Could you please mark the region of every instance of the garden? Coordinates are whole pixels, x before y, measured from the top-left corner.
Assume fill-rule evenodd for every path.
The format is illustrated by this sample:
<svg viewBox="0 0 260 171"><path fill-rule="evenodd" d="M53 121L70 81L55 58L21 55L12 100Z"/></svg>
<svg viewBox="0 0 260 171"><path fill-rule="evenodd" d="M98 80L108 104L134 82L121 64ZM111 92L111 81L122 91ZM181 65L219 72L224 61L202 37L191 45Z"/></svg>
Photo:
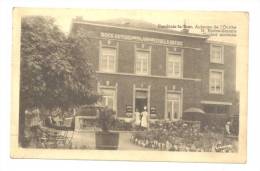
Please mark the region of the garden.
<svg viewBox="0 0 260 171"><path fill-rule="evenodd" d="M233 136L227 136L221 132L217 132L207 128L202 131L198 123L199 122L184 122L186 121L179 121L171 122L163 121L159 121L151 125L149 130L142 132L134 132L130 139L130 142L138 146L145 148L157 150L173 151L190 152L237 152L237 137Z"/></svg>

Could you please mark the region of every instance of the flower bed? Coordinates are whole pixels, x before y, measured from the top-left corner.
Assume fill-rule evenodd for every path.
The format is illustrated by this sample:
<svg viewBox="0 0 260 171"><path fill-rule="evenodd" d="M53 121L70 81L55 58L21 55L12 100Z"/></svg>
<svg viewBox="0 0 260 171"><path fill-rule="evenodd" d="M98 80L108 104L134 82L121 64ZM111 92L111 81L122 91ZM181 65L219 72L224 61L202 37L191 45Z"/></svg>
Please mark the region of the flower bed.
<svg viewBox="0 0 260 171"><path fill-rule="evenodd" d="M183 121L179 121L175 122L157 122L150 125L150 130L142 132L138 132L133 134L130 140L133 143L137 145L145 148L149 148L159 150L175 151L198 152L231 152L235 151L233 144L233 140L224 137L224 135L215 133L211 131L204 132L200 132L200 128L196 126L195 127L193 122L187 123Z"/></svg>

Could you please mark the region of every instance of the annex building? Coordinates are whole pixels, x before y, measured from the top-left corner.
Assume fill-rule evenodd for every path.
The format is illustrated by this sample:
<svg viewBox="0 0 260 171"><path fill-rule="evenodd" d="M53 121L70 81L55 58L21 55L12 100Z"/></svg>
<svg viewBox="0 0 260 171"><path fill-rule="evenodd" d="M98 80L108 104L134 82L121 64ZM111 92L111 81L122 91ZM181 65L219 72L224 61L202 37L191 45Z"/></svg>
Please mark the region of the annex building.
<svg viewBox="0 0 260 171"><path fill-rule="evenodd" d="M88 39L86 46L86 59L92 64L96 71L97 80L94 87L102 94L102 104L113 108L116 112L118 117L123 118L129 118L136 109L142 110L146 105L152 119L158 119L177 120L181 119L184 111L190 108L199 108L205 111L206 114L222 115L226 116L235 115L234 103L236 94L236 45L209 41L207 35L190 33L186 30L179 32L165 29L136 27L128 23L124 24L111 24L99 22L85 21L81 19L73 19L70 34L74 34L81 30Z"/></svg>

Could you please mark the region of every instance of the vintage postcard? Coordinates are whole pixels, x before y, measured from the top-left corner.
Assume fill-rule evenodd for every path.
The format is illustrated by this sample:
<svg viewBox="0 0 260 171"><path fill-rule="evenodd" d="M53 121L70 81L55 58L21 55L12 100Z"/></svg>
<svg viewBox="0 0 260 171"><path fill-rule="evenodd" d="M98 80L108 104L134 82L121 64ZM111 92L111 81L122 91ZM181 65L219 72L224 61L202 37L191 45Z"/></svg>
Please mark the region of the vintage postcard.
<svg viewBox="0 0 260 171"><path fill-rule="evenodd" d="M206 162L245 163L247 156L247 81L248 53L248 20L249 14L246 12L164 11L149 10L67 9L19 8L14 8L13 12L12 103L11 146L11 158L73 159L147 161Z"/></svg>

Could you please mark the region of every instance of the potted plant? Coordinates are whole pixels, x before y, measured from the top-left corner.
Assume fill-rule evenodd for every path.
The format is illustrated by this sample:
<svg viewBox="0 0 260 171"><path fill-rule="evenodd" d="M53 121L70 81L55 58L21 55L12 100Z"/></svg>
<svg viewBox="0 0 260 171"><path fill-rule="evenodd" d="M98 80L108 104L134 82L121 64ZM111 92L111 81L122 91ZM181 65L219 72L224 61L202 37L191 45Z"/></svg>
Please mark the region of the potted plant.
<svg viewBox="0 0 260 171"><path fill-rule="evenodd" d="M96 132L95 136L96 140L96 149L103 150L115 150L118 148L119 140L119 133L117 132L113 132L110 130L114 128L112 127L115 127L116 120L115 113L113 110L106 107L101 110L100 111L97 117L99 126L100 126L101 130L101 131Z"/></svg>

